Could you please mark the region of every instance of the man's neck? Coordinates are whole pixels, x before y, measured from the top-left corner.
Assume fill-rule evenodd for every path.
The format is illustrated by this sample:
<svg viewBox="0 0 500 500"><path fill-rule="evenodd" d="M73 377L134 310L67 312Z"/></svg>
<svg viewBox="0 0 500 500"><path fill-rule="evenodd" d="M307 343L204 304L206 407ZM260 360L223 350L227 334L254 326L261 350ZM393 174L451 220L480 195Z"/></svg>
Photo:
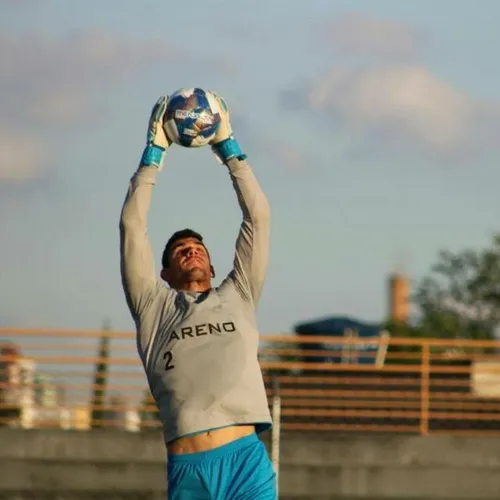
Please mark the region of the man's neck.
<svg viewBox="0 0 500 500"><path fill-rule="evenodd" d="M206 281L201 282L197 281L188 281L190 282L185 282L176 287L179 290L191 292L206 292L210 290L211 288L211 283Z"/></svg>

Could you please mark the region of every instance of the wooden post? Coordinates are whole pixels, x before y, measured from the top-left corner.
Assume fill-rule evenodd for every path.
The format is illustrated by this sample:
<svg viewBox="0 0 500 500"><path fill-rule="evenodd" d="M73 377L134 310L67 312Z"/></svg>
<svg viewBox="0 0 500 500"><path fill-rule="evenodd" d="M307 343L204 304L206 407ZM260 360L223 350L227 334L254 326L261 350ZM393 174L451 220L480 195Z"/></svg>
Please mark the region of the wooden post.
<svg viewBox="0 0 500 500"><path fill-rule="evenodd" d="M421 407L420 430L420 435L427 436L429 433L429 423L430 401L430 347L428 342L424 341L422 345L421 375Z"/></svg>
<svg viewBox="0 0 500 500"><path fill-rule="evenodd" d="M280 421L281 403L279 381L275 375L273 378L273 391L272 414L273 421L272 434L272 461L276 476L276 487L277 495L278 497L279 485L280 450Z"/></svg>

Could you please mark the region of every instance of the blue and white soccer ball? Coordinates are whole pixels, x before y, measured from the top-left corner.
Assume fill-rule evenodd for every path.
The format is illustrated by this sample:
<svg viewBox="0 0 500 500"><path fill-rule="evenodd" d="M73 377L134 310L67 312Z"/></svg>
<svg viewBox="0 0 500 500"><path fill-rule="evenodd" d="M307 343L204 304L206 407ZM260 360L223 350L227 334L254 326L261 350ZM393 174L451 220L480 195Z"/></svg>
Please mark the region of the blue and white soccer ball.
<svg viewBox="0 0 500 500"><path fill-rule="evenodd" d="M221 120L221 109L218 101L212 92L203 90L199 88L184 88L176 91L169 96L166 111L164 117L164 129L167 136L171 141L181 146L193 148L207 145L216 134Z"/></svg>

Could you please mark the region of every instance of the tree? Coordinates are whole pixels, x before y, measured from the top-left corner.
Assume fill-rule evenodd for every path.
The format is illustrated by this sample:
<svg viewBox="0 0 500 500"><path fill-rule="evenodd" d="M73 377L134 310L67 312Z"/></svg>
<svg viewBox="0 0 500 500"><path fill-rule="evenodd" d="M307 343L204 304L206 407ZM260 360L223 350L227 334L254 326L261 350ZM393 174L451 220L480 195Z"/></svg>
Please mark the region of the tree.
<svg viewBox="0 0 500 500"><path fill-rule="evenodd" d="M121 394L115 394L110 396L107 406L104 410L104 418L109 428L124 429L126 426L126 415L127 401Z"/></svg>
<svg viewBox="0 0 500 500"><path fill-rule="evenodd" d="M106 413L105 411L106 391L107 379L109 364L109 349L110 339L109 335L110 327L109 322L104 322L102 329L103 333L100 340L99 352L95 370L93 391L92 404L91 408L92 412L91 424L92 428L97 428L104 427L105 423L104 422Z"/></svg>
<svg viewBox="0 0 500 500"><path fill-rule="evenodd" d="M465 249L457 253L446 251L440 251L436 264L431 268L431 273L420 282L414 300L420 311L418 330L422 336L438 336L444 338L483 339L494 339L495 330L500 326L500 234L494 236L490 247L482 250Z"/></svg>
<svg viewBox="0 0 500 500"><path fill-rule="evenodd" d="M144 430L158 430L161 426L161 422L158 408L154 399L149 389L146 389L144 392L140 413L141 427Z"/></svg>

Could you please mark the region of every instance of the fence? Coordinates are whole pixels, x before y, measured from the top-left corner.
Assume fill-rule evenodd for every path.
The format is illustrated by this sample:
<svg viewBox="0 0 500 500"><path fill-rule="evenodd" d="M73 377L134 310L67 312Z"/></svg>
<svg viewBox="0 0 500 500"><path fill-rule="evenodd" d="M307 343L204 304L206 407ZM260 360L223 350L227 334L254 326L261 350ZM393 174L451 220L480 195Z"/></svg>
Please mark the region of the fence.
<svg viewBox="0 0 500 500"><path fill-rule="evenodd" d="M500 342L456 340L376 338L364 339L325 336L263 335L259 354L270 405L277 386L280 394L281 430L409 433L425 435L432 433L483 435L500 435ZM114 426L133 431L144 431L159 427L156 408L149 392L138 356L133 333L108 331L63 331L2 328L0 332L1 357L0 362L0 425L88 430L94 427Z"/></svg>

